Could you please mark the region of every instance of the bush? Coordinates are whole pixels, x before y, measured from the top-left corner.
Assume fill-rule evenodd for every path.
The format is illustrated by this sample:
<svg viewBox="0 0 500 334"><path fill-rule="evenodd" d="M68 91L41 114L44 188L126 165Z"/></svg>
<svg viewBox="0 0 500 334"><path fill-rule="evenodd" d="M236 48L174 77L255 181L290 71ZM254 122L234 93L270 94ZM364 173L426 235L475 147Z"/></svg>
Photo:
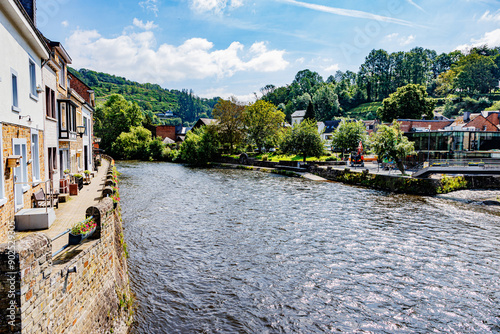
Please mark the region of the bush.
<svg viewBox="0 0 500 334"><path fill-rule="evenodd" d="M268 155L266 154L265 153L262 157L262 161L268 161Z"/></svg>
<svg viewBox="0 0 500 334"><path fill-rule="evenodd" d="M197 165L206 165L207 163L212 161L216 158L219 145L218 135L215 127L211 126L205 126L188 132L186 138L182 144L181 144L179 157L184 161L190 164Z"/></svg>
<svg viewBox="0 0 500 334"><path fill-rule="evenodd" d="M437 189L437 193L442 194L448 193L454 191L463 189L467 189L467 181L461 176L455 177L451 177L446 175L445 174L441 180L441 185L442 186Z"/></svg>

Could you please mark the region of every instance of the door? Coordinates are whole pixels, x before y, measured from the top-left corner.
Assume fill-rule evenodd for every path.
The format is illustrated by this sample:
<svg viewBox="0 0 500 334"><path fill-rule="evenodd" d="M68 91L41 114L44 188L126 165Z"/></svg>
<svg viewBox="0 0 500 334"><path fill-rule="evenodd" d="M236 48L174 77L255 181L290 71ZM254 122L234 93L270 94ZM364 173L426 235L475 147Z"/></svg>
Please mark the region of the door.
<svg viewBox="0 0 500 334"><path fill-rule="evenodd" d="M13 149L14 155L20 155L21 157L19 166L13 169L14 188L14 192L15 210L16 212L22 209L24 205L23 195L24 193L24 188L27 186L23 183L27 182L26 159L26 143L21 142L18 140L14 140L13 145Z"/></svg>
<svg viewBox="0 0 500 334"><path fill-rule="evenodd" d="M88 161L88 146L84 146L84 170L89 170Z"/></svg>

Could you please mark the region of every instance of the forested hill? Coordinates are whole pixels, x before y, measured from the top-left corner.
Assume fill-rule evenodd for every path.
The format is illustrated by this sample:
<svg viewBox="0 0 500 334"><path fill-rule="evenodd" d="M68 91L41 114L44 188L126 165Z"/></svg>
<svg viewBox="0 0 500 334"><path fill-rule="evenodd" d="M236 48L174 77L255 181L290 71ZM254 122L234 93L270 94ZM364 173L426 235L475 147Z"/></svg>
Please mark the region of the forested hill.
<svg viewBox="0 0 500 334"><path fill-rule="evenodd" d="M171 111L177 116L169 121L172 125L192 123L202 117L211 117L212 110L219 98L206 99L195 96L192 91L184 90L181 91L164 89L157 84L153 84L147 83L143 84L121 77L100 72L84 69L77 70L70 68L70 73L77 77L84 82L94 90L96 95L96 102L100 102L106 100L111 94L120 94L130 101L137 102L144 111L150 117L157 123L165 123L165 121L161 121L154 117L156 114Z"/></svg>

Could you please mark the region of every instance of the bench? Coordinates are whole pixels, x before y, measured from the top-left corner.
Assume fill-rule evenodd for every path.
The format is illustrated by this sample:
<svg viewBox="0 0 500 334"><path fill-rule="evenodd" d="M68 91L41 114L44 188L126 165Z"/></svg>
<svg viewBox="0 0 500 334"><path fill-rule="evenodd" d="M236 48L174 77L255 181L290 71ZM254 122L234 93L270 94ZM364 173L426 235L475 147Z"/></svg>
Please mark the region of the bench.
<svg viewBox="0 0 500 334"><path fill-rule="evenodd" d="M58 194L50 195L46 195L43 189L40 189L32 195L33 201L36 208L41 208L46 206L46 205L50 207L54 207L58 208L58 204L59 202L58 198Z"/></svg>

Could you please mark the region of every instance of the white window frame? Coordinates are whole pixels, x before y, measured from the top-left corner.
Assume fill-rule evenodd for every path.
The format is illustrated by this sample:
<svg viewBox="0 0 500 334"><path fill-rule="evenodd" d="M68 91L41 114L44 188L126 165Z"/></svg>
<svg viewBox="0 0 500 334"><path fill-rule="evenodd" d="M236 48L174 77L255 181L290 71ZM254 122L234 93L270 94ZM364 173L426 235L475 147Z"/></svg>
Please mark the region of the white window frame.
<svg viewBox="0 0 500 334"><path fill-rule="evenodd" d="M59 84L62 88L66 88L66 77L65 72L66 70L64 62L60 60L59 63L60 67L61 67L59 71Z"/></svg>
<svg viewBox="0 0 500 334"><path fill-rule="evenodd" d="M21 145L21 156L22 156L20 161L21 173L21 178L22 178L21 182L25 183L27 183L22 185L23 192L27 192L29 189L28 178L27 151L28 153L27 146L27 142L25 138L14 138L12 139L13 143L13 147L16 145Z"/></svg>
<svg viewBox="0 0 500 334"><path fill-rule="evenodd" d="M31 132L31 151L32 177L32 181L34 186L39 184L41 180L40 171L40 164L39 135L38 131L32 129Z"/></svg>
<svg viewBox="0 0 500 334"><path fill-rule="evenodd" d="M30 58L29 61L29 68L30 88L30 98L36 101L39 101L37 89L36 70L36 64L34 60Z"/></svg>
<svg viewBox="0 0 500 334"><path fill-rule="evenodd" d="M0 175L3 177L0 177L0 206L4 206L7 202L7 198L5 196L5 183L3 175L4 175L4 171L3 154L3 150L0 150L0 163L1 161L0 168ZM3 135L2 131L3 125L0 121L0 147L3 147Z"/></svg>
<svg viewBox="0 0 500 334"><path fill-rule="evenodd" d="M16 112L20 112L21 110L19 106L19 87L18 74L16 70L11 69L11 80L12 96L11 94L12 100L12 111Z"/></svg>

